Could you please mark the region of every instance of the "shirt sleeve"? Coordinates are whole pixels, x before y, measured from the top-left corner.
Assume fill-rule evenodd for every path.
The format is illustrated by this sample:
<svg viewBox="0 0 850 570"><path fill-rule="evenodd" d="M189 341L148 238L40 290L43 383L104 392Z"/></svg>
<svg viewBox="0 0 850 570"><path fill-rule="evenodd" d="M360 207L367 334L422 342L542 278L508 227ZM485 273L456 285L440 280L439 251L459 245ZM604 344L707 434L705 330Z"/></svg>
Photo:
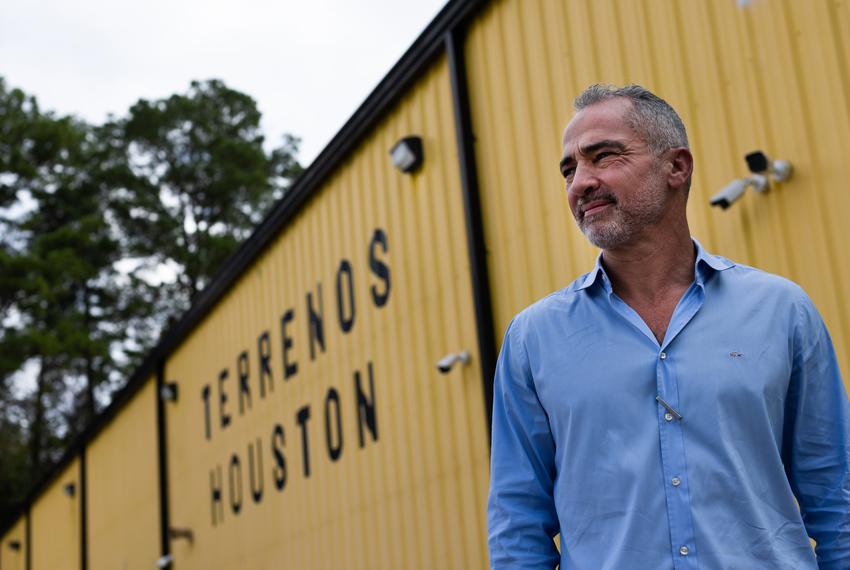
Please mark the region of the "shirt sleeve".
<svg viewBox="0 0 850 570"><path fill-rule="evenodd" d="M798 307L798 320L794 336L794 357L787 412L791 425L786 427L786 468L793 491L799 502L803 519L809 536L816 541L816 554L820 570L836 570L850 568L850 408L832 343L825 325L809 298L804 296Z"/></svg>
<svg viewBox="0 0 850 570"><path fill-rule="evenodd" d="M488 508L489 545L492 569L532 569L555 568L559 561L559 555L553 540L558 531L558 522L553 497L555 470L555 447L547 415L539 400L530 369L526 350L517 332L515 321L508 327L497 364L494 383L494 397L491 457L491 481Z"/></svg>

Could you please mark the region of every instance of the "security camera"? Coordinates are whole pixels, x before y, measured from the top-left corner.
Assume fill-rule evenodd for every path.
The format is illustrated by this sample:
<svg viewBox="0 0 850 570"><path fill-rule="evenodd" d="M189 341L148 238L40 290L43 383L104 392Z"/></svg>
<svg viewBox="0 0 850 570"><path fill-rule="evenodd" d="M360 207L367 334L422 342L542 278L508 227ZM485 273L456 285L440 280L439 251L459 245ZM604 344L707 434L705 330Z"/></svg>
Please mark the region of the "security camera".
<svg viewBox="0 0 850 570"><path fill-rule="evenodd" d="M748 177L734 180L711 198L710 203L711 206L717 206L724 210L729 207L743 195L748 188L752 187L754 191L763 192L767 187L767 178L759 174L754 174Z"/></svg>
<svg viewBox="0 0 850 570"><path fill-rule="evenodd" d="M462 364L467 364L470 360L470 356L468 351L461 351L463 352L449 354L438 361L436 365L439 372L443 374L448 374L455 364L459 362Z"/></svg>
<svg viewBox="0 0 850 570"><path fill-rule="evenodd" d="M728 208L743 195L746 190L748 183L746 179L736 179L731 182L718 193L711 197L710 201L710 205L719 207L724 210Z"/></svg>
<svg viewBox="0 0 850 570"><path fill-rule="evenodd" d="M754 174L768 176L778 182L783 182L789 179L792 173L792 166L790 162L785 160L770 160L764 152L759 150L748 153L745 157L749 170Z"/></svg>

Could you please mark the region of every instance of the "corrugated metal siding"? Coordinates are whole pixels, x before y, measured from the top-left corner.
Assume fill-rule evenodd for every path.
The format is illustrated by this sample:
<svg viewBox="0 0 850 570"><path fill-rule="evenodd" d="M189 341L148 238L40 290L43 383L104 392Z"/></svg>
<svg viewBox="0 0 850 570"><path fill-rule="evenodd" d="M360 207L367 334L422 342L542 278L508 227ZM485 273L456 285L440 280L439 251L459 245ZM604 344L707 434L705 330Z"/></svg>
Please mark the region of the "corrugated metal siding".
<svg viewBox="0 0 850 570"><path fill-rule="evenodd" d="M26 570L26 521L25 516L21 516L19 520L4 534L0 543L0 570ZM11 548L11 542L17 542L20 546L18 551Z"/></svg>
<svg viewBox="0 0 850 570"><path fill-rule="evenodd" d="M850 174L850 9L846 0L788 1L771 0L698 2L647 0L631 2L568 0L502 0L494 2L471 26L467 51L471 98L497 333L501 334L516 311L592 268L596 252L574 226L557 166L560 158L562 130L570 117L572 98L590 83L640 83L662 95L680 112L688 130L697 165L688 209L692 232L711 251L792 279L804 287L820 309L833 336L845 380L850 378L850 269L844 246L850 242L850 196L846 189ZM708 206L708 198L734 179L748 174L743 155L759 148L774 158L792 160L795 176L764 195L749 194L725 212Z"/></svg>
<svg viewBox="0 0 850 570"><path fill-rule="evenodd" d="M66 570L80 567L80 504L81 492L79 470L80 464L78 459L70 463L35 502L31 509L31 529L33 540L32 561L31 570ZM67 484L74 484L74 496L69 496L64 492Z"/></svg>
<svg viewBox="0 0 850 570"><path fill-rule="evenodd" d="M172 541L176 564L183 568L237 567L248 568L480 568L486 565L485 528L488 446L466 244L451 95L446 62L441 59L376 127L349 159L166 363L166 379L180 382L180 402L167 404L171 526L193 528L195 542ZM423 137L426 159L421 171L411 177L394 170L387 152L399 138L415 133ZM356 316L351 332L344 334L337 320L337 271L344 258L352 268ZM359 370L367 397L370 362L373 369L378 439L366 429L361 447L354 373ZM384 290L384 283L370 271L369 247L376 228L386 233L388 252L379 247L376 254L391 270L391 292L386 306L376 308L370 289ZM323 299L326 352L310 357L306 295L319 296ZM331 387L338 392L342 424L342 452L333 462L326 441L326 401ZM273 387L259 397L258 337L269 331ZM272 440L276 424L284 429L287 479L282 490L275 488ZM281 318L289 308L295 312L287 333L293 340L290 356L298 365L298 374L283 380ZM249 356L251 407L240 414L237 360L243 349ZM435 362L446 353L462 349L474 351L471 364L443 376L436 371ZM239 513L232 508L227 466L237 455L244 483ZM264 484L262 498L255 502L250 491L249 454L257 461L257 449L262 449ZM225 386L230 425L220 428L217 378L224 367L230 371ZM295 415L308 405L310 476L304 474L302 432ZM211 481L221 466L223 515L213 527ZM210 387L212 437L206 440L203 386Z"/></svg>
<svg viewBox="0 0 850 570"><path fill-rule="evenodd" d="M159 554L159 494L155 378L149 378L144 386L111 422L86 448L87 485L88 570L110 569L137 570L154 568Z"/></svg>

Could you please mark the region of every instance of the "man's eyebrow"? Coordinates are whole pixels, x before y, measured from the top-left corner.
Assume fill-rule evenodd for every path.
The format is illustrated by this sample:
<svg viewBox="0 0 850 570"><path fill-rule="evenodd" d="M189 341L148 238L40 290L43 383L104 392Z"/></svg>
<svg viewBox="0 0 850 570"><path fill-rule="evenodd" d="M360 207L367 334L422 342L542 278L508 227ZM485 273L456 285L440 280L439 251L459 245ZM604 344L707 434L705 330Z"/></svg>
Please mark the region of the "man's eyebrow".
<svg viewBox="0 0 850 570"><path fill-rule="evenodd" d="M616 140L611 140L607 139L588 144L579 150L580 154L584 155L588 155L604 148L613 148L619 150L625 150L626 146L623 142ZM559 165L561 170L574 162L572 155L565 155L561 160Z"/></svg>
<svg viewBox="0 0 850 570"><path fill-rule="evenodd" d="M603 140L597 142L591 143L580 149L581 154L586 155L593 153L603 148L614 148L618 150L623 150L627 147L623 142L616 140Z"/></svg>

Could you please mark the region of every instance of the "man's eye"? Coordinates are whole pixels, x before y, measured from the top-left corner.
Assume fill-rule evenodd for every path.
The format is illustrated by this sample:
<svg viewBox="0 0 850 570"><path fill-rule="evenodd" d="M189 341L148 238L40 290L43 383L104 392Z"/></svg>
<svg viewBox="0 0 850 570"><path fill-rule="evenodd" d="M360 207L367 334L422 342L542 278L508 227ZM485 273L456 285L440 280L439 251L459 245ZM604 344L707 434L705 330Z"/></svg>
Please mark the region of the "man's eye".
<svg viewBox="0 0 850 570"><path fill-rule="evenodd" d="M575 168L567 168L562 171L562 174L565 179L571 179L574 174L575 170Z"/></svg>

